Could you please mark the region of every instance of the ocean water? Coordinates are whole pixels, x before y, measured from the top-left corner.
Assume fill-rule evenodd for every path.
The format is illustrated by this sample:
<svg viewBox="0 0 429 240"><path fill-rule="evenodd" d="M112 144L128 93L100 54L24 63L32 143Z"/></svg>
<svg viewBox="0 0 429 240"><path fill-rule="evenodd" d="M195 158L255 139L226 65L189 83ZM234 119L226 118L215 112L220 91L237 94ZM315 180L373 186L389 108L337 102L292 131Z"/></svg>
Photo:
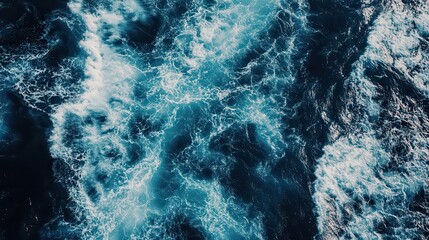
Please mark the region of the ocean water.
<svg viewBox="0 0 429 240"><path fill-rule="evenodd" d="M349 239L429 239L429 2L425 0L172 0L68 0L32 0L22 1L0 0L0 239Z"/></svg>

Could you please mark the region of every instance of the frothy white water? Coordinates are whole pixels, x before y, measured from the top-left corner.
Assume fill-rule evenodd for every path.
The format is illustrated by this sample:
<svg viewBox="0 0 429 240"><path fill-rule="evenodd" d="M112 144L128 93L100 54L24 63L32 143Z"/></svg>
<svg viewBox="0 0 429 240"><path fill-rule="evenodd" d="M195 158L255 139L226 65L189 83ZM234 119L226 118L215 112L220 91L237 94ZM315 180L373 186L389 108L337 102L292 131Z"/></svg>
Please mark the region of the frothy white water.
<svg viewBox="0 0 429 240"><path fill-rule="evenodd" d="M207 8L202 1L195 1L174 30L180 32L173 41L173 46L166 51L163 42L163 36L158 36L153 52L142 54L124 43L118 48L115 41L124 39L121 32L128 21L145 21L152 12L137 1L129 0L124 2L105 2L91 11L83 8L83 2L76 1L69 4L71 11L83 19L87 29L80 45L87 54L85 69L86 79L83 84L84 91L76 101L61 104L52 115L54 126L50 140L52 154L71 169L73 179L63 179L60 172L56 175L66 185L76 206L73 210L81 221L70 229L87 239L120 239L127 237L134 239L163 238L174 239L165 225L177 218L185 217L191 226L202 232L206 237L216 239L232 239L240 237L247 239L261 239L265 237L261 213L250 213L247 206L222 186L217 178L203 180L170 165L171 158L166 147L183 132L191 137L192 141L180 154L189 154L190 159L195 158L210 161L209 141L231 126L252 123L257 124L259 140L271 147L270 155L273 163L283 156L284 144L281 133L282 102L275 101L274 96L263 95L259 88L264 84L277 89L280 97L283 89L291 80L271 74L266 74L261 83L239 86L230 68L246 53L245 48L251 46L253 38L261 32L284 6L276 1L223 1ZM209 162L226 172L235 160L227 156L216 156L216 162ZM289 40L289 49L279 51L274 46L267 51L280 56L289 56L294 49L292 36ZM194 117L209 125L212 131L208 134L192 123ZM237 94L237 105L224 106L223 99ZM222 112L210 110L210 101L222 106ZM152 55L159 62L153 63L148 60ZM273 61L269 67L276 68L278 63ZM167 186L159 186L160 182L166 182ZM106 32L113 33L106 38ZM236 87L227 88L228 84ZM69 224L63 221L60 225Z"/></svg>
<svg viewBox="0 0 429 240"><path fill-rule="evenodd" d="M318 178L315 185L316 192L313 197L317 205L316 211L319 215L319 229L324 239L338 238L369 239L382 239L388 235L392 235L402 239L417 238L421 235L421 229L427 222L426 215L408 210L413 197L423 188L427 188L428 173L424 162L417 160L404 166L404 172L391 172L383 170L390 161L391 156L383 150L383 147L373 135L366 133L361 135L349 136L338 139L334 144L326 147L324 156L318 160L319 165L316 171ZM377 231L393 221L394 225L391 234L381 233ZM413 221L415 226L411 226Z"/></svg>
<svg viewBox="0 0 429 240"><path fill-rule="evenodd" d="M368 50L368 58L376 62L381 62L398 70L410 81L427 96L429 96L429 70L423 66L429 65L429 51L424 46L429 44L428 40L429 28L427 23L429 20L429 6L427 1L418 1L416 8L411 8L400 1L392 1L388 6L388 10L382 13L375 22L372 31L368 39L368 43L371 47Z"/></svg>
<svg viewBox="0 0 429 240"><path fill-rule="evenodd" d="M149 157L134 169L125 169L122 164L127 161L126 145L131 143L122 136L127 134L127 123L132 115L130 107L133 79L137 78L135 68L129 64L126 56L122 56L115 52L103 41L99 35L103 25L109 23L115 27L116 21L112 21L112 17L104 12L97 14L86 13L79 2L75 2L69 5L73 12L81 16L87 27L87 31L81 45L88 55L85 68L86 80L83 84L85 91L76 102L61 105L52 116L54 127L50 141L52 142L51 151L53 156L62 160L73 170L78 180L68 186L71 196L78 206L76 213L87 220L86 224L93 227L79 227L82 235L88 238L114 238L122 223L136 224L146 211L146 206L132 200L140 195L144 196L147 191L145 183L150 178L157 166L158 157ZM108 176L113 182L109 188L104 187L96 178L104 174ZM66 134L70 130L69 126L75 129L77 136ZM94 194L99 194L97 203L92 198L90 191ZM90 118L95 114L102 118L101 122ZM137 169L141 172L140 176L133 174ZM156 149L156 144L151 144L148 148ZM95 121L94 124L85 124L85 121ZM62 178L59 172L57 177ZM67 184L67 180L62 180Z"/></svg>
<svg viewBox="0 0 429 240"><path fill-rule="evenodd" d="M424 66L427 62L427 50L423 49L421 43L427 41L423 36L427 36L427 30L420 23L429 16L427 5L423 0L418 10L412 9L395 0L377 18L369 35L366 51L354 65L354 71L346 82L346 86L355 91L356 98L349 103L355 107L345 111L342 115L344 122L355 126L356 131L339 138L334 136L335 141L324 148L324 155L320 158L315 172L317 179L314 184L314 199L320 235L321 239L384 239L390 237L401 239L423 239L423 231L427 231L429 222L428 215L410 208L419 191L429 191L427 164L429 158L428 139L425 132L429 123L429 119L422 106L414 104L412 108L395 92L390 101L397 111L392 121L405 122L409 128L392 127L396 124L379 118L382 111L390 111L382 108L379 101L378 83L371 81L365 74L366 67L372 67L381 64L388 69L395 69L423 93L427 94L426 82L429 78L429 74ZM403 156L394 155L394 147L399 143L405 143L409 151ZM380 121L392 129L387 133L379 133L381 130L374 125ZM356 107L365 110L363 114L357 117L352 113ZM419 206L427 211L429 206Z"/></svg>
<svg viewBox="0 0 429 240"><path fill-rule="evenodd" d="M9 93L11 95L17 94L26 105L38 111L48 113L51 109L56 107L60 101L65 99L72 100L80 91L80 87L75 78L77 74L73 72L80 68L82 63L78 57L70 56L63 58L56 63L56 67L49 66L46 60L50 57L51 50L58 46L61 42L60 37L56 35L50 36L49 34L55 27L57 22L74 24L72 20L60 13L55 12L45 17L45 21L39 20L37 24L43 26L43 32L36 36L33 36L34 32L30 31L26 41L19 41L10 45L2 43L0 47L0 76L1 80L0 87L0 115L0 140L6 145L7 142L13 140L15 132L10 131L8 124L10 125L11 117L16 110L11 108ZM30 18L26 12L17 23L11 23L1 22L3 38L7 39L9 34L13 35L14 31L18 31L22 23L26 18Z"/></svg>

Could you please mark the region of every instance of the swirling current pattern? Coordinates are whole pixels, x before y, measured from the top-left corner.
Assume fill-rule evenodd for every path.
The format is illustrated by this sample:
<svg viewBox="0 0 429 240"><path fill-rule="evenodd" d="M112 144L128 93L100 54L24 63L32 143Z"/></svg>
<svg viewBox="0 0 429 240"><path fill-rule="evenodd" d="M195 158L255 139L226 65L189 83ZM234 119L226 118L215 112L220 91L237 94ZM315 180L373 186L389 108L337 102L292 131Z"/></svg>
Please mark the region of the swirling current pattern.
<svg viewBox="0 0 429 240"><path fill-rule="evenodd" d="M0 239L428 239L429 234L429 2L425 0L156 0L74 0L22 1L2 0L0 4L0 121Z"/></svg>

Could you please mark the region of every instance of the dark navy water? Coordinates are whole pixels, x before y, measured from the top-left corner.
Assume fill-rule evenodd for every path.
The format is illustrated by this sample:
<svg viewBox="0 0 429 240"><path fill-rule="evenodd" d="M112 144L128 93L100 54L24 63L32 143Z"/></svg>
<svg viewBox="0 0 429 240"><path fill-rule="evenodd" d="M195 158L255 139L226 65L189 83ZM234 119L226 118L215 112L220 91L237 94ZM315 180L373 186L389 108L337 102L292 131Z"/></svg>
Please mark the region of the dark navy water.
<svg viewBox="0 0 429 240"><path fill-rule="evenodd" d="M397 0L326 1L314 0L189 0L59 1L12 1L0 0L0 239L428 239L429 232L429 2Z"/></svg>

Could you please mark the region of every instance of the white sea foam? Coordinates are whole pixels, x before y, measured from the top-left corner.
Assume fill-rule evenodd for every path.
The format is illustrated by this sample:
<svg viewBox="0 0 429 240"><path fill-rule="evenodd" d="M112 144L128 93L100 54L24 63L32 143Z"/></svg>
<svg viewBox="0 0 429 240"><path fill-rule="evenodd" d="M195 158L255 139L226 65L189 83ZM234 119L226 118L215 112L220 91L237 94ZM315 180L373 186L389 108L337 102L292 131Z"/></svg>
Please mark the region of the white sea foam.
<svg viewBox="0 0 429 240"><path fill-rule="evenodd" d="M153 10L147 9L151 2L144 7L137 1L129 0L122 2L105 2L89 11L82 8L82 2L76 0L68 4L74 14L81 17L87 28L80 46L86 53L84 90L77 100L60 105L52 116L54 127L50 138L52 155L62 161L72 169L78 181L61 180L66 184L77 207L73 210L82 220L73 228L86 238L120 239L126 236L132 239L173 238L166 227L180 217L184 217L205 236L214 239L232 239L240 237L247 239L263 239L265 236L261 213L249 214L247 205L234 196L221 185L219 179L198 179L191 173L183 172L180 164L171 166L169 161L178 161L166 154L168 145L176 135L188 129L182 126L184 121L192 126L195 116L203 115L199 121L207 121L213 130L208 135L197 126L191 128L192 143L179 154L186 155L186 166L192 166L192 159L198 159L198 164L212 161L212 157L218 161L209 163L213 169L227 174L235 160L231 157L211 152L209 145L211 140L233 125L244 125L250 122L257 124L257 140L271 147L270 156L273 160L265 165L265 177L270 170L270 166L282 157L285 145L281 133L283 127L281 122L283 102L276 101L273 95L264 94L259 89L262 84L269 85L278 92L276 96L282 99L282 91L294 77L277 76L273 73L262 77L261 83L229 89L224 87L237 79L230 70L252 45L255 37L266 29L277 16L279 9L292 13L291 9L277 1L221 1L208 7L201 1L194 1L174 30L179 32L168 51L164 46L163 35L158 35L154 50L150 53L142 53L122 43L119 49L115 44L115 40L123 40L123 28L130 21L146 21ZM273 45L267 50L270 54L287 57L295 51L293 34L298 34L300 28L287 39L290 48L278 49ZM232 94L242 96L234 107L224 105L221 112L211 110L210 102L219 103ZM146 133L147 125L134 121L141 115L146 116L149 124L160 125ZM164 189L157 184L167 178L169 184L178 184L177 189ZM159 63L153 65L145 60L151 56L162 57ZM143 97L134 94L134 90L144 88ZM304 24L305 17L296 15L298 24ZM274 60L267 67L275 69L279 63ZM130 154L134 145L137 150L135 154ZM61 179L61 172L56 175ZM137 133L132 129L138 127Z"/></svg>
<svg viewBox="0 0 429 240"><path fill-rule="evenodd" d="M412 110L395 94L390 101L398 108L394 119L408 123L411 129L394 128L382 138L374 123L380 116L382 109L377 99L379 95L377 87L365 74L365 68L381 63L385 67L398 70L416 87L427 96L427 89L424 82L429 79L429 75L425 68L420 68L416 71L412 69L426 64L428 54L421 49L422 30L412 22L428 17L427 4L415 11L400 2L393 1L388 8L377 17L369 35L366 51L354 65L354 70L345 85L356 92L355 99L350 102L354 107L365 109L365 114L353 118L353 108L342 113L342 120L356 126L355 131L337 139L332 143L324 148L324 155L319 159L315 174L317 178L314 184L314 195L319 233L322 239L340 238L363 239L384 239L390 237L401 239L422 239L422 231L427 231L428 217L409 208L413 199L420 190L428 191L428 181L427 160L429 156L427 148L428 142L424 129L428 121L427 115L420 106L414 105ZM394 154L393 148L404 140L409 152L403 158ZM397 166L391 169L392 164Z"/></svg>
<svg viewBox="0 0 429 240"><path fill-rule="evenodd" d="M86 24L87 31L81 45L88 55L85 68L86 79L83 85L85 91L77 101L61 105L52 116L54 127L51 138L51 151L53 155L71 166L78 178L77 186L68 186L72 198L80 207L74 211L82 211L86 223L81 229L83 236L90 238L121 238L122 234L136 238L143 238L154 235L162 236L163 230L150 223L151 218L157 222L167 218L169 214L185 209L185 213L189 211L195 225L214 238L227 238L236 235L263 238L260 219L247 219L245 208L236 200L222 194L222 187L217 183L196 182L189 176L182 175L183 189L184 196L173 197L168 201L168 209L159 209L153 202L153 190L151 185L161 163L162 147L164 141L163 130L152 138L141 136L136 140L128 139L128 124L133 111L156 111L150 119L163 118L168 119L164 129L172 128L176 121L178 107L182 104L188 104L206 99L212 94L210 89L198 84L202 75L198 74L196 79L191 79L173 64L177 59L168 60L157 69L159 77L141 83L153 89L149 92L156 100L150 105L142 105L131 94L138 69L145 76L145 70L140 66L130 66L130 62L119 54L99 36L106 30L106 24L115 31L124 20L122 9L114 4L111 10L101 8L94 14L85 12L79 2L72 2L70 7L74 13L80 15ZM197 42L212 44L211 51L223 52L220 44L224 44L224 40L216 39L209 33L214 31L217 36L227 36L220 31L222 24L238 24L229 17L241 17L237 9L228 9L216 16L213 21L203 26L188 26L185 21L185 30L199 29L201 38L190 42L195 56L210 56L206 50L198 49ZM145 153L133 167L127 167L128 162L127 147L131 144L136 144L143 148ZM107 118L101 126L84 124L85 120L94 112L103 114ZM67 124L71 124L76 124L81 137L73 139L74 145L67 145ZM124 5L126 10L139 9L134 1L127 1ZM99 173L106 173L109 183L104 184L96 179ZM228 44L234 47L240 37L239 33L229 33L233 44ZM254 27L252 21L246 20L245 26L249 30ZM201 15L195 14L190 16L201 23ZM259 22L266 18L262 7ZM201 198L185 194L189 192L200 194ZM83 148L83 152L76 154L76 147ZM77 116L71 123L69 119L70 114ZM74 166L76 161L83 162L81 167ZM227 31L232 27L227 25L221 31ZM247 9L244 5L240 5L243 9ZM142 8L141 15L145 12ZM243 37L249 37L241 33ZM90 191L88 187L95 189ZM113 152L114 156L108 155ZM175 55L173 51L170 56Z"/></svg>
<svg viewBox="0 0 429 240"><path fill-rule="evenodd" d="M429 96L429 87L428 77L429 73L426 68L421 68L418 66L426 66L429 62L429 55L428 50L423 47L422 43L428 44L428 40L426 36L429 34L429 30L424 23L429 17L429 8L426 1L422 1L418 9L413 9L406 6L400 1L392 1L390 5L390 9L382 13L375 21L372 32L368 39L368 43L371 47L368 50L368 56L372 61L381 62L390 65L401 72L409 80L427 96Z"/></svg>

